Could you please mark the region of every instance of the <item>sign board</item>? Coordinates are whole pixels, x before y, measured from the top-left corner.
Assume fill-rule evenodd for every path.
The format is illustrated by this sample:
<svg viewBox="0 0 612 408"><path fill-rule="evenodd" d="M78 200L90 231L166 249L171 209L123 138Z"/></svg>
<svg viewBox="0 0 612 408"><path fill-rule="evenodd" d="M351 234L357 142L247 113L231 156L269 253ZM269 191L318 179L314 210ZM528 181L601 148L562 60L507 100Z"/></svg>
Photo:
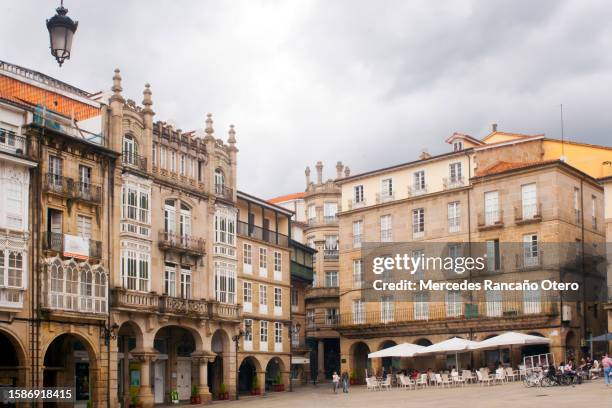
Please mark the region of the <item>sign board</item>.
<svg viewBox="0 0 612 408"><path fill-rule="evenodd" d="M65 234L64 235L64 257L71 257L81 259L85 259L89 258L89 239L83 237Z"/></svg>

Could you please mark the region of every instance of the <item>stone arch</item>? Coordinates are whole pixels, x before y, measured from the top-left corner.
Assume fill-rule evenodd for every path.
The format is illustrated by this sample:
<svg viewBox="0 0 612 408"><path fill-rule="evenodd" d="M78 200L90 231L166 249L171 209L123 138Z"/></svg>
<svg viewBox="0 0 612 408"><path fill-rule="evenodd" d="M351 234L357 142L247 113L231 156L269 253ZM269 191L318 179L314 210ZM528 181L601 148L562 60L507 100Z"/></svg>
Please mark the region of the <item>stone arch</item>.
<svg viewBox="0 0 612 408"><path fill-rule="evenodd" d="M212 362L208 364L208 374L209 384L213 397L217 397L224 383L226 390L230 388L232 384L229 383L231 377L233 356L231 348L231 339L226 330L219 328L212 334L210 346L211 350L216 356Z"/></svg>
<svg viewBox="0 0 612 408"><path fill-rule="evenodd" d="M259 383L257 374L262 372L262 363L254 356L247 356L242 359L239 367L238 392L242 394L255 393L263 385Z"/></svg>
<svg viewBox="0 0 612 408"><path fill-rule="evenodd" d="M352 344L350 348L350 366L352 371L351 375L355 376L360 382L363 382L366 376L366 371L371 375L371 363L367 356L371 352L369 346L363 342L359 341Z"/></svg>
<svg viewBox="0 0 612 408"><path fill-rule="evenodd" d="M179 324L174 323L170 322L169 323L161 325L157 329L153 338L154 339L161 330L171 327L174 327L182 329L188 332L192 335L194 343L195 350L193 351L199 352L204 350L204 340L201 333L197 327L187 324Z"/></svg>
<svg viewBox="0 0 612 408"><path fill-rule="evenodd" d="M26 386L26 373L25 368L27 364L27 359L25 349L19 336L18 336L8 328L2 327L0 330L0 350L3 350L0 354L0 377L12 379L12 384L9 385L24 387Z"/></svg>
<svg viewBox="0 0 612 408"><path fill-rule="evenodd" d="M385 357L380 359L381 366L380 367L385 374L391 372L400 368L400 357ZM399 343L393 340L388 339L381 342L376 350L382 350L391 347L395 346Z"/></svg>
<svg viewBox="0 0 612 408"><path fill-rule="evenodd" d="M423 337L416 340L414 343L415 344L426 347L432 345L433 343L427 338Z"/></svg>
<svg viewBox="0 0 612 408"><path fill-rule="evenodd" d="M265 372L265 381L267 386L273 384L282 383L284 375L283 374L287 372L288 369L282 359L276 356L269 359L266 365Z"/></svg>
<svg viewBox="0 0 612 408"><path fill-rule="evenodd" d="M98 385L99 377L97 347L89 337L77 332L70 332L57 334L42 348L43 364L43 387L70 387L75 389L75 397L78 402L91 401L94 407L101 404ZM81 353L84 350L86 354Z"/></svg>
<svg viewBox="0 0 612 408"><path fill-rule="evenodd" d="M521 347L521 360L526 356L539 355L546 354L550 352L550 346L547 344L543 344L539 345L529 345ZM527 334L540 337L547 337L538 332L530 332Z"/></svg>

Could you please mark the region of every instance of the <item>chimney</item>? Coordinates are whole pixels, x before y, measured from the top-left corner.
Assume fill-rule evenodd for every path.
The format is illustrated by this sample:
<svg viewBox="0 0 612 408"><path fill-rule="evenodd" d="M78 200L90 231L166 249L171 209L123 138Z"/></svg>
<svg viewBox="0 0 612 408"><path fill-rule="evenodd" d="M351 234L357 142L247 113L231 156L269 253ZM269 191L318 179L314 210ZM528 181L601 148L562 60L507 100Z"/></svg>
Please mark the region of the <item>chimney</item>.
<svg viewBox="0 0 612 408"><path fill-rule="evenodd" d="M308 188L310 184L310 168L308 165L305 170L306 182L306 187L308 190Z"/></svg>
<svg viewBox="0 0 612 408"><path fill-rule="evenodd" d="M350 169L347 165L344 169L344 173L345 177L349 177L350 175Z"/></svg>
<svg viewBox="0 0 612 408"><path fill-rule="evenodd" d="M491 126L492 133L498 132L497 131L498 126L497 123L493 123Z"/></svg>
<svg viewBox="0 0 612 408"><path fill-rule="evenodd" d="M344 167L341 161L338 161L336 165L337 175L337 179L343 178L342 177L342 172Z"/></svg>
<svg viewBox="0 0 612 408"><path fill-rule="evenodd" d="M419 156L420 161L421 160L424 160L430 158L431 156L426 149L423 149Z"/></svg>
<svg viewBox="0 0 612 408"><path fill-rule="evenodd" d="M322 175L323 165L321 161L318 161L316 164L317 176L317 184L322 184Z"/></svg>

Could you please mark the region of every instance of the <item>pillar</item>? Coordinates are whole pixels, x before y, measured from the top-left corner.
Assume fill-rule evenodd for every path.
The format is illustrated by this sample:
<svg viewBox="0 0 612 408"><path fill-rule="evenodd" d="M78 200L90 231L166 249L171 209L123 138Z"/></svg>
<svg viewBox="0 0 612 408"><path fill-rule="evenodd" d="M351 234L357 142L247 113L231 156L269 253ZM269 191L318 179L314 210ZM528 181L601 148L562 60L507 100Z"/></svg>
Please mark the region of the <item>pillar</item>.
<svg viewBox="0 0 612 408"><path fill-rule="evenodd" d="M265 371L258 371L260 372L256 372L257 380L259 385L260 393L263 394L265 393L265 389L266 373Z"/></svg>
<svg viewBox="0 0 612 408"><path fill-rule="evenodd" d="M154 405L154 396L150 380L151 376L151 363L154 359L157 353L156 351L144 352L133 352L132 355L140 361L140 386L138 398L142 408L152 408Z"/></svg>
<svg viewBox="0 0 612 408"><path fill-rule="evenodd" d="M200 358L198 363L199 365L199 394L202 400L202 402L207 404L211 402L212 398L208 385L208 366L209 360L206 358Z"/></svg>
<svg viewBox="0 0 612 408"><path fill-rule="evenodd" d="M129 406L131 400L130 391L130 385L129 362L129 340L127 336L122 337L124 341L123 350L123 373L120 374L123 376L123 396L122 394L123 407Z"/></svg>
<svg viewBox="0 0 612 408"><path fill-rule="evenodd" d="M319 381L323 381L325 378L324 356L324 341L322 340L318 340L318 347L317 356L318 370L317 368L318 373L317 377Z"/></svg>
<svg viewBox="0 0 612 408"><path fill-rule="evenodd" d="M283 385L284 383L284 387L285 391L289 391L290 387L289 385L290 379L290 371L282 371L281 374L281 380Z"/></svg>

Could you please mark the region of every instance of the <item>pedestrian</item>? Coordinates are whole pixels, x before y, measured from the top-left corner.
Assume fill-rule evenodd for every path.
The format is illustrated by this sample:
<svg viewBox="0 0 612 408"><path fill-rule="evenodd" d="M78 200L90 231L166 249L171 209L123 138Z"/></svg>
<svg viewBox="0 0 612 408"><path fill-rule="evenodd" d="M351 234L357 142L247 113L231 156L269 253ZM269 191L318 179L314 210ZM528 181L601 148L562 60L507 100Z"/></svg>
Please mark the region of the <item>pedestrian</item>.
<svg viewBox="0 0 612 408"><path fill-rule="evenodd" d="M342 373L341 379L343 391L343 393L348 393L349 380L349 376L347 372L346 371Z"/></svg>
<svg viewBox="0 0 612 408"><path fill-rule="evenodd" d="M603 374L606 387L608 387L611 383L612 385L612 358L609 357L608 353L605 353L602 358L602 360Z"/></svg>
<svg viewBox="0 0 612 408"><path fill-rule="evenodd" d="M337 372L334 371L332 377L333 391L335 395L337 393L337 389L339 384L340 378L337 373Z"/></svg>

